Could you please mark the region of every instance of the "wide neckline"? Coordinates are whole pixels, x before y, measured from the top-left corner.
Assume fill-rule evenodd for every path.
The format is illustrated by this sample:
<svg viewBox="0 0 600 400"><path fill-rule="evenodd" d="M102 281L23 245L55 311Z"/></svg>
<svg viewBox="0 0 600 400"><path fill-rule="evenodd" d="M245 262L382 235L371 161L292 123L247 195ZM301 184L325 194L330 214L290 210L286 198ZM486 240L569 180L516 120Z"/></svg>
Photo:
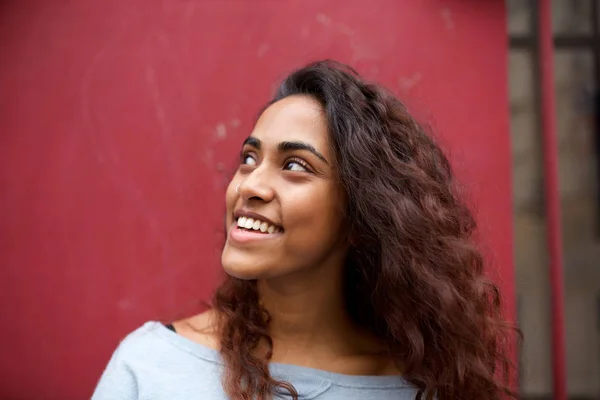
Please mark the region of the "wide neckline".
<svg viewBox="0 0 600 400"><path fill-rule="evenodd" d="M290 364L271 362L268 367L274 375L282 376L290 378L317 378L324 379L338 386L380 389L393 388L412 388L412 385L399 375L374 376L362 375L348 375L307 367ZM171 330L161 323L156 321L149 321L142 328L148 332L155 334L175 346L204 360L222 365L223 361L218 350L209 347L191 340Z"/></svg>

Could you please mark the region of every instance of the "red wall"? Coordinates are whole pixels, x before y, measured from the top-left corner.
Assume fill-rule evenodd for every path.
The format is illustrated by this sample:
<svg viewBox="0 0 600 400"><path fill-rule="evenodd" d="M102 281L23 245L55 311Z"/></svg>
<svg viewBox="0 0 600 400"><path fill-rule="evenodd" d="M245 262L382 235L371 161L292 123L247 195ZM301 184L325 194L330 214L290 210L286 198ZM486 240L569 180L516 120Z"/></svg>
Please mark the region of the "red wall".
<svg viewBox="0 0 600 400"><path fill-rule="evenodd" d="M223 188L240 141L250 130L255 113L269 97L276 81L292 68L325 56L346 62L400 93L443 136L456 162L458 173L474 195L487 244L501 273L503 288L512 311L513 281L505 19L503 1L457 0L399 1L239 0L88 1L6 0L0 8L0 202L0 297L2 325L0 345L0 397L15 399L80 399L89 396L118 339L147 319L167 319L193 309L193 300L206 299L219 271L217 246L222 236Z"/></svg>

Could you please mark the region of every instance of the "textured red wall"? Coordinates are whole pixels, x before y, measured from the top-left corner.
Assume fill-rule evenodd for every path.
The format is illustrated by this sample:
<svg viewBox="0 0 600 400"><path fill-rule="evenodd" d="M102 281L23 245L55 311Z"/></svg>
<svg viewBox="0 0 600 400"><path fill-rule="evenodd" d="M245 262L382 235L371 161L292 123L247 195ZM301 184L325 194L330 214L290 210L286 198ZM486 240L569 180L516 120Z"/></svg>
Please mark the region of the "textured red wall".
<svg viewBox="0 0 600 400"><path fill-rule="evenodd" d="M159 1L7 1L0 8L0 206L0 309L3 328L0 335L0 397L15 399L80 399L89 396L112 350L123 335L148 319L169 318L189 309L194 299L206 299L217 278L223 190L241 138L247 136L258 108L269 98L276 81L292 68L325 56L353 64L359 71L399 92L442 135L455 160L459 175L473 193L486 242L502 277L502 285L512 311L513 289L510 174L507 98L505 14L502 1L458 0L399 1L238 0L204 1L167 0Z"/></svg>

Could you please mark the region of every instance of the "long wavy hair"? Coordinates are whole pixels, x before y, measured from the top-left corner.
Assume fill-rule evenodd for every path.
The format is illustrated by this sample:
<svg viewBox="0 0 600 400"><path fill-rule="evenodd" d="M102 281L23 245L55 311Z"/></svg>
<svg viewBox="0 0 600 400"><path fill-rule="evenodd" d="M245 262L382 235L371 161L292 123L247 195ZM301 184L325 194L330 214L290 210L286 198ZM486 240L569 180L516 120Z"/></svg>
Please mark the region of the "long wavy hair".
<svg viewBox="0 0 600 400"><path fill-rule="evenodd" d="M295 71L283 81L270 104L292 95L308 95L320 102L325 112L337 176L348 196L347 214L354 237L344 270L344 285L348 310L355 323L371 332L385 344L389 354L401 368L403 377L417 388L421 399L499 399L514 395L510 388L511 358L516 330L502 317L499 289L484 276L484 260L475 243L476 222L469 208L461 201L448 159L397 98L379 86L365 81L350 67L331 61L320 61ZM272 342L269 332L270 313L260 304L256 281L227 277L214 294L213 306L219 316L221 352L225 365L223 380L226 392L232 400L267 399L275 392L287 392L296 400L298 395L291 383L276 380L269 374L268 363L272 354ZM256 352L259 342L267 343L269 351L260 357Z"/></svg>

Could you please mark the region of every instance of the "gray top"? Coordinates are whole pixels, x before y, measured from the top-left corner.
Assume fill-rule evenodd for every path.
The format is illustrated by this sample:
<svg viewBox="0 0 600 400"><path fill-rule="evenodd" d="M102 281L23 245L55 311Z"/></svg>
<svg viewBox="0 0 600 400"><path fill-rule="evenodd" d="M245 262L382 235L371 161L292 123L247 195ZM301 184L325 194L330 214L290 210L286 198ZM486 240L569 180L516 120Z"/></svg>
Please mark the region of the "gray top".
<svg viewBox="0 0 600 400"><path fill-rule="evenodd" d="M99 382L91 400L201 400L227 400L221 385L221 374L223 366L219 352L194 342L170 330L158 322L148 322L124 338L114 353ZM416 389L399 376L354 376L333 373L315 369L285 364L271 363L269 367L272 375L278 379L282 379L293 384L299 394L299 399L336 400L372 400L379 399L410 400L415 399ZM290 398L286 396L274 398Z"/></svg>

